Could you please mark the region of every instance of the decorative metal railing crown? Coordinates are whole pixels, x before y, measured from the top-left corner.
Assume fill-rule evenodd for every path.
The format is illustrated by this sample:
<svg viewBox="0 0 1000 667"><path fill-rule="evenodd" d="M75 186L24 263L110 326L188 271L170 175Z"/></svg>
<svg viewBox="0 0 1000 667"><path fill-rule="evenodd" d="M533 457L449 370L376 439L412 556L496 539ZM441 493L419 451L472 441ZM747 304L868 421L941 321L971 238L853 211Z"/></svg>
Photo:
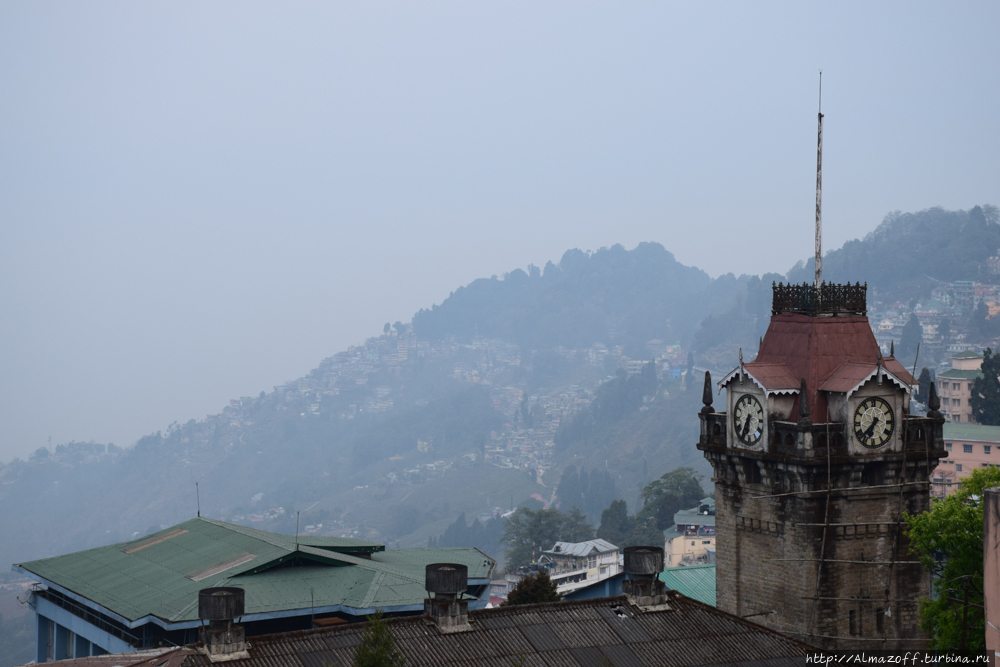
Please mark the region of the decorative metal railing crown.
<svg viewBox="0 0 1000 667"><path fill-rule="evenodd" d="M812 315L825 314L867 315L866 298L867 284L836 284L823 282L818 288L811 284L805 283L800 285L794 284L772 283L773 289L772 316L784 312L792 312Z"/></svg>

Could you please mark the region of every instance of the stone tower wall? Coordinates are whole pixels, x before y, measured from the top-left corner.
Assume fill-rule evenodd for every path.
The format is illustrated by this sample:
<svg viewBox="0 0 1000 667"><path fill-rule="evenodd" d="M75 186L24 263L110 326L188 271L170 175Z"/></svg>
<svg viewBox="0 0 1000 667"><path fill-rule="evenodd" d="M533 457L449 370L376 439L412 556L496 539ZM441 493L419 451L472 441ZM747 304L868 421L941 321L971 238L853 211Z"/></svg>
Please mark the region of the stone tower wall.
<svg viewBox="0 0 1000 667"><path fill-rule="evenodd" d="M716 488L717 607L812 644L828 649L911 650L923 648L924 636L919 627L916 600L929 594L929 576L908 552L907 542L897 521L901 512L917 513L929 508L928 476L943 451L940 420L910 418L903 431L911 436L904 453L858 458L835 446L831 449L829 478L832 486L827 517L827 461L825 447L792 457L786 454L747 452L726 447L724 441L711 437L713 419L725 418L724 412L703 416L701 448L714 467ZM816 576L822 560L818 592ZM901 474L905 456L906 475Z"/></svg>

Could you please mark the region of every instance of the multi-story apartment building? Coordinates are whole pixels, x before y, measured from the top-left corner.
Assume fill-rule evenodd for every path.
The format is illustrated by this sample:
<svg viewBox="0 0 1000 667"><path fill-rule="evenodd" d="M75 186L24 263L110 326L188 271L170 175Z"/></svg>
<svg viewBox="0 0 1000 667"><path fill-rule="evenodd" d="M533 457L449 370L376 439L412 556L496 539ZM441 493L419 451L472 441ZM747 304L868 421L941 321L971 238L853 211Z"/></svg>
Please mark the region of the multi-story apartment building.
<svg viewBox="0 0 1000 667"><path fill-rule="evenodd" d="M715 498L704 498L697 507L679 511L674 516L675 524L664 531L665 566L670 567L685 565L705 564L709 562L709 548L715 548Z"/></svg>
<svg viewBox="0 0 1000 667"><path fill-rule="evenodd" d="M965 351L955 354L952 358L952 368L938 375L937 380L938 392L941 402L941 412L948 421L975 424L970 401L972 393L972 384L975 379L982 376L981 366L983 362L983 354L971 351Z"/></svg>
<svg viewBox="0 0 1000 667"><path fill-rule="evenodd" d="M943 428L943 436L948 457L940 460L932 475L932 492L937 498L942 498L958 489L962 479L969 476L975 468L1000 466L1000 426L988 426L955 422L945 424Z"/></svg>

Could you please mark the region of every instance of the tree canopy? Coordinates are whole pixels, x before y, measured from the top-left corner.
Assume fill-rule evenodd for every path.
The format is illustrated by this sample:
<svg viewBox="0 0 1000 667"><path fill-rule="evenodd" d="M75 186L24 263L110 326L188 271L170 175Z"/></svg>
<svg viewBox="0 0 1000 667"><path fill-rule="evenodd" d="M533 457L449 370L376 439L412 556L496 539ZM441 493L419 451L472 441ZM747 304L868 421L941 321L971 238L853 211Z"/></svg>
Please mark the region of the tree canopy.
<svg viewBox="0 0 1000 667"><path fill-rule="evenodd" d="M896 358L903 360L903 366L909 365L905 360L912 358L916 355L918 345L922 339L923 331L916 314L912 314L903 328L900 342L896 354Z"/></svg>
<svg viewBox="0 0 1000 667"><path fill-rule="evenodd" d="M443 303L418 312L413 319L414 330L424 339L441 339L451 336L464 341L477 335L500 338L530 349L550 349L560 345L573 350L597 343L622 344L631 349L642 349L650 339L674 340L687 338L707 314L723 310L748 278L737 279L732 274L713 280L702 270L681 265L661 244L644 242L630 251L619 245L589 253L576 249L566 251L557 265L550 261L543 269L515 270L503 277L482 278L454 291Z"/></svg>
<svg viewBox="0 0 1000 667"><path fill-rule="evenodd" d="M691 468L678 468L665 474L644 487L640 495L643 502L643 507L639 514L639 520L651 520L657 529L661 531L674 524L673 517L677 511L697 506L699 501L705 497L705 492L701 485L703 476Z"/></svg>
<svg viewBox="0 0 1000 667"><path fill-rule="evenodd" d="M1000 213L995 206L984 205L965 210L948 211L937 207L913 213L894 212L886 216L882 223L862 240L847 241L841 248L828 252L823 259L823 276L830 282L867 282L870 287L877 286L881 297L891 300L905 300L928 293L938 281L975 280L987 281L987 260L1000 245ZM787 275L792 282L812 282L814 274L814 259L798 263Z"/></svg>
<svg viewBox="0 0 1000 667"><path fill-rule="evenodd" d="M644 503L642 509L634 516L629 516L625 500L615 500L602 514L597 536L621 547L657 545L663 542L662 531L674 524L673 517L678 510L694 507L706 495L701 486L702 476L690 468L679 468L665 474L644 487L640 495Z"/></svg>
<svg viewBox="0 0 1000 667"><path fill-rule="evenodd" d="M989 347L984 352L984 359L981 367L982 377L974 379L970 401L973 414L978 423L986 425L1000 425L1000 355L995 355Z"/></svg>
<svg viewBox="0 0 1000 667"><path fill-rule="evenodd" d="M593 539L595 531L578 508L565 512L553 508L549 509L532 510L527 508L520 508L505 521L502 541L506 544L506 566L510 569L531 563L533 554L536 558L544 550L551 549L557 541L572 542L580 542Z"/></svg>
<svg viewBox="0 0 1000 667"><path fill-rule="evenodd" d="M394 636L391 628L383 617L382 611L378 609L373 616L369 616L359 644L355 650L354 660L357 667L403 667L406 659L396 646Z"/></svg>
<svg viewBox="0 0 1000 667"><path fill-rule="evenodd" d="M983 580L983 495L986 488L1000 484L1000 468L978 468L963 480L959 489L941 501L934 500L929 511L916 515L904 514L911 552L918 556L924 567L934 575L933 598L920 601L921 627L931 634L933 647L939 651L956 651L961 649L963 616L967 617L968 625L965 629L966 651L984 651ZM968 594L968 608L964 610L963 597Z"/></svg>
<svg viewBox="0 0 1000 667"><path fill-rule="evenodd" d="M537 573L523 577L509 594L504 606L512 606L517 605L560 601L562 596L558 593L556 584L552 580L544 569Z"/></svg>

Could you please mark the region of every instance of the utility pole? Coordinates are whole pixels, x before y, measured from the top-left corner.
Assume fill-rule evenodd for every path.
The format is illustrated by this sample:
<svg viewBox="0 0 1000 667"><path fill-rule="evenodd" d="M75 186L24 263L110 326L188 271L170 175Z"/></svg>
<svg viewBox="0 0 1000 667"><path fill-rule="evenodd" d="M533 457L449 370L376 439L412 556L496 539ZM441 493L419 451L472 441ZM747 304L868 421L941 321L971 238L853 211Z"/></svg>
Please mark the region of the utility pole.
<svg viewBox="0 0 1000 667"><path fill-rule="evenodd" d="M967 620L968 608L969 578L967 575L964 587L963 606L963 613L962 628L960 648L960 651L963 655L966 651L967 641L967 630L968 624Z"/></svg>

